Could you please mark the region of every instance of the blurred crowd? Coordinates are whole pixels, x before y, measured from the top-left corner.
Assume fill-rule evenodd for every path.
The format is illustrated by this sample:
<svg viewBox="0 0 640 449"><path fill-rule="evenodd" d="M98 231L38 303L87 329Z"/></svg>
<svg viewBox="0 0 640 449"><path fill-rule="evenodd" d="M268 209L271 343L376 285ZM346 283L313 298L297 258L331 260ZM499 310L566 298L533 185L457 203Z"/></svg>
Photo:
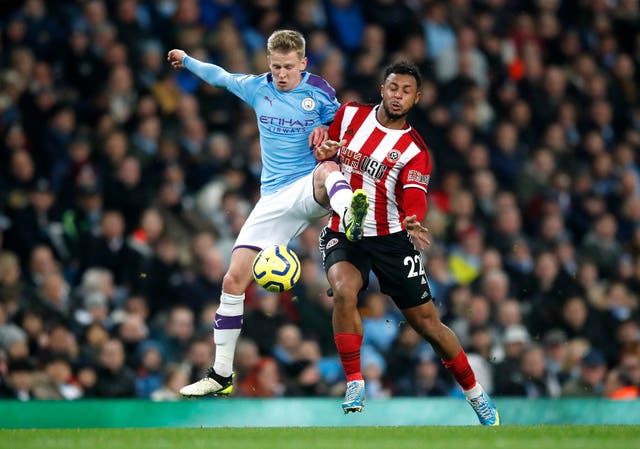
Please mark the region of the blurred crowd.
<svg viewBox="0 0 640 449"><path fill-rule="evenodd" d="M425 254L427 274L443 320L457 333L483 386L494 396L546 397L591 396L626 399L639 397L640 369L640 9L637 0L244 0L28 0L1 2L0 11L0 397L23 399L131 398L178 399L177 389L201 377L213 358L212 324L234 238L257 198L261 163L254 112L231 94L200 82L186 71L172 71L164 58L172 47L239 73L266 73L266 38L275 29L292 28L305 34L310 68L336 88L339 101L378 102L381 67L401 57L417 63L425 79L420 100L409 120L429 145L433 164L427 220L433 243ZM302 278L293 291L278 296L253 287L247 294L243 335L236 351L236 396L251 397L342 395L345 383L331 334L331 300L317 247L320 222L291 244L302 260ZM408 325L373 281L360 300L365 332L363 365L368 397L461 395L431 349Z"/></svg>

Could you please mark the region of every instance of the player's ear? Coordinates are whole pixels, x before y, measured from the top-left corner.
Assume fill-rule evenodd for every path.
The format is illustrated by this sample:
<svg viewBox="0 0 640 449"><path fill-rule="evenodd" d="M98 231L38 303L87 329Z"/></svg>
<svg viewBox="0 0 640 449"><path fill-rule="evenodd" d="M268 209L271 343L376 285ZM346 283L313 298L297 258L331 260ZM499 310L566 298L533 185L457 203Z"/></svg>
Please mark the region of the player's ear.
<svg viewBox="0 0 640 449"><path fill-rule="evenodd" d="M418 103L420 99L421 95L421 90L418 90L416 94L416 99L415 97L414 105Z"/></svg>
<svg viewBox="0 0 640 449"><path fill-rule="evenodd" d="M300 70L303 71L306 69L308 61L308 59L305 55L300 62Z"/></svg>

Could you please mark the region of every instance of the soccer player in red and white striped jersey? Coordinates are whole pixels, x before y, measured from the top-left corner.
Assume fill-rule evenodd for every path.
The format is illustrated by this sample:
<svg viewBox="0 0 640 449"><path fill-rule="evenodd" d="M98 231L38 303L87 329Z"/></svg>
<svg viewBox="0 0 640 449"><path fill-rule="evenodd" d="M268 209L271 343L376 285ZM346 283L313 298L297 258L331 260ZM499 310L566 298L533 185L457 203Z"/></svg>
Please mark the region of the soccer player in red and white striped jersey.
<svg viewBox="0 0 640 449"><path fill-rule="evenodd" d="M427 147L417 132L405 123L402 129L393 129L382 126L376 117L379 107L372 105L360 105L349 103L339 110L329 130L329 138L337 140L344 139L344 145L340 150L339 157L343 173L353 190L362 189L366 192L369 199L369 211L364 224L364 235L371 236L386 235L401 231L407 204L411 212L424 214L426 210L426 193L431 169L431 165ZM343 231L339 218L335 213L330 220L329 228L335 231Z"/></svg>
<svg viewBox="0 0 640 449"><path fill-rule="evenodd" d="M382 292L390 296L413 328L430 343L446 367L461 386L467 399L483 425L499 425L499 415L491 400L479 384L456 335L441 322L433 302L419 249L428 245L427 230L421 224L427 209L426 197L431 167L428 150L420 136L406 121L407 114L420 98L421 76L416 66L408 62L399 62L386 68L380 92L382 99L379 105L346 104L337 113L329 129L329 139L316 149L316 157L320 160L337 156L343 173L353 190L363 189L370 204L363 225L362 240L352 241L347 238L344 227L337 215L333 214L320 239L320 247L327 276L334 294L333 326L335 341L347 380L347 389L342 407L345 413L363 411L365 388L360 363L360 350L363 334L362 321L357 309L357 294L367 286L370 269L376 274Z"/></svg>

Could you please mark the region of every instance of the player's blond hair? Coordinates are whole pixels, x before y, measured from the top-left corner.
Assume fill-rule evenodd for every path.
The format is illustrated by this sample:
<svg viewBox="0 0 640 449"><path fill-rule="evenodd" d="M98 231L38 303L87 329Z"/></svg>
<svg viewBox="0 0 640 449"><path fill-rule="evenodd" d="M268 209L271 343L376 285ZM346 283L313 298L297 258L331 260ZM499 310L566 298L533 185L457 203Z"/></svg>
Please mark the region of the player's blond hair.
<svg viewBox="0 0 640 449"><path fill-rule="evenodd" d="M305 58L305 49L306 43L302 34L296 31L290 30L279 30L272 33L267 42L267 52L269 55L275 52L282 53L287 53L292 51L296 52L300 59Z"/></svg>

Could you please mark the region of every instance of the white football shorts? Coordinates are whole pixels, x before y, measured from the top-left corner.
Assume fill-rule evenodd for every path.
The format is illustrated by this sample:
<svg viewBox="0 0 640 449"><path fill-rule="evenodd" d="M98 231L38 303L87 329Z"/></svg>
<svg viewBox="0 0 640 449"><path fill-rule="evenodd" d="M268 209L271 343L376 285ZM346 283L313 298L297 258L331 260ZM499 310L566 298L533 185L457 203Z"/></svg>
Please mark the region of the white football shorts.
<svg viewBox="0 0 640 449"><path fill-rule="evenodd" d="M260 250L274 244L287 244L306 229L313 222L328 214L329 210L318 203L314 197L313 186L313 172L274 193L261 197L248 217L241 229L233 248L244 247Z"/></svg>

